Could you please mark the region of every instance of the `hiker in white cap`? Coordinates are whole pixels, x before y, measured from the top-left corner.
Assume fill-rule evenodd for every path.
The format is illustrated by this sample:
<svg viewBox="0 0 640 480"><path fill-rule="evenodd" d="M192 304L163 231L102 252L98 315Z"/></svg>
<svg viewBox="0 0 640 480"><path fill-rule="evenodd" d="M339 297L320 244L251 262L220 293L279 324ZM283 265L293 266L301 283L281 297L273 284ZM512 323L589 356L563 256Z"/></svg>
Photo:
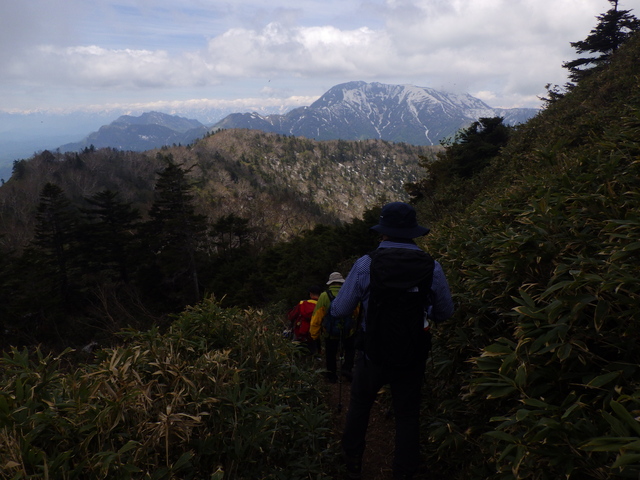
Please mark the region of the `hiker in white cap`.
<svg viewBox="0 0 640 480"><path fill-rule="evenodd" d="M331 303L339 293L341 287L345 280L339 272L333 272L326 283L328 287L320 296L316 305L312 318L310 331L313 341L323 337L325 345L326 371L325 376L329 382L334 383L338 382L338 367L337 360L339 351L344 360L340 367L340 374L350 381L355 355L355 335L358 307L340 317L334 317L330 315L330 307Z"/></svg>

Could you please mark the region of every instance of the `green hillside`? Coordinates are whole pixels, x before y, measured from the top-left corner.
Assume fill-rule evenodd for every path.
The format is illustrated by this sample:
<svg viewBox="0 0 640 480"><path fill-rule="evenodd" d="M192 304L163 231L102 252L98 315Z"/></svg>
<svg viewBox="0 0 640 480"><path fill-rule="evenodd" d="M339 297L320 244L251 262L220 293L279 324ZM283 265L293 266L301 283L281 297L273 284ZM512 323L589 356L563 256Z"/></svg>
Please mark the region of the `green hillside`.
<svg viewBox="0 0 640 480"><path fill-rule="evenodd" d="M533 478L537 479L636 478L640 472L640 361L638 315L640 304L640 216L640 37L636 36L615 54L607 68L583 80L578 86L514 133L509 143L483 172L462 184L476 199L464 210L447 216L433 228L426 245L442 261L457 302L455 318L439 328L424 428L429 434L428 457L439 473L459 478ZM419 205L424 210L430 206L428 198Z"/></svg>

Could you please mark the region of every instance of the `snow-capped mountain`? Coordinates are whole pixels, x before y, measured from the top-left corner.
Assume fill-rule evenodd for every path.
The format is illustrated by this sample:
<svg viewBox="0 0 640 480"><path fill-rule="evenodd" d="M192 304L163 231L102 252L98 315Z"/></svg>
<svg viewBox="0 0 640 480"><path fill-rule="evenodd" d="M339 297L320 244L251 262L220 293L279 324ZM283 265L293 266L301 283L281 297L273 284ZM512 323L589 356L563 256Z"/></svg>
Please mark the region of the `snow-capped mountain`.
<svg viewBox="0 0 640 480"><path fill-rule="evenodd" d="M415 145L435 145L482 117L504 116L506 124L522 123L537 113L537 109L505 109L491 108L480 100L468 94L454 94L441 92L430 88L405 85L390 85L378 83L350 82L333 87L309 106L295 108L284 114L232 113L209 128L199 121L159 112L147 112L139 116L123 115L107 125L102 126L79 142L62 145L60 151L76 151L92 145L97 148L110 147L125 150L142 151L174 144L189 144L211 131L234 128L245 128L322 140L340 139L347 140L378 139Z"/></svg>
<svg viewBox="0 0 640 480"><path fill-rule="evenodd" d="M419 145L434 145L446 138L452 137L456 132L482 117L504 116L506 123L511 125L523 122L538 113L537 109L503 109L490 107L479 99L467 94L454 94L442 92L431 88L406 85L392 85L354 81L334 86L310 106L297 108L283 115L261 115L257 113L238 113L230 115L214 125L213 129L228 128L246 128L323 140L337 139L354 140L373 138Z"/></svg>

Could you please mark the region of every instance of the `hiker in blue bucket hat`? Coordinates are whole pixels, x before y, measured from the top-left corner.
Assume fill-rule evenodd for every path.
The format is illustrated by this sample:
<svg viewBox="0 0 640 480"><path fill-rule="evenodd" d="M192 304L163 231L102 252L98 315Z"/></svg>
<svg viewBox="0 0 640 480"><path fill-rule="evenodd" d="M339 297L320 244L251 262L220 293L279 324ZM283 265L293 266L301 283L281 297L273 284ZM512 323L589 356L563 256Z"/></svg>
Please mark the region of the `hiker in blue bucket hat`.
<svg viewBox="0 0 640 480"><path fill-rule="evenodd" d="M415 209L407 203L393 202L383 206L377 225L372 226L371 230L380 234L381 240L377 249L361 257L355 262L331 308L332 315L339 316L350 312L360 303L363 309L363 320L357 343L357 353L352 382L350 400L342 441L348 479L361 479L362 459L365 448L365 438L371 408L381 387L390 384L396 425L395 446L393 465L394 479L413 479L419 468L420 424L419 420L421 388L423 384L426 362L431 346L431 325L444 321L453 314L454 308L447 280L440 264L416 244L414 239L429 234L429 228L419 225Z"/></svg>

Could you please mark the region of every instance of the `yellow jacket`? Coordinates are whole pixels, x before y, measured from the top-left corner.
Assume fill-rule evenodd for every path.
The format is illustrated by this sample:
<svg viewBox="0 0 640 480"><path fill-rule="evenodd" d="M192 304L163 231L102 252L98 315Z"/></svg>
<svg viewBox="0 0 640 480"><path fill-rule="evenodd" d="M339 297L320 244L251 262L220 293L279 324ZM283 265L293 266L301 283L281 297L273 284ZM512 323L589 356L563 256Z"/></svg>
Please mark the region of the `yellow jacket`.
<svg viewBox="0 0 640 480"><path fill-rule="evenodd" d="M315 308L313 312L310 327L310 333L313 340L317 340L322 335L322 322L329 309L331 301L326 291L320 295ZM334 296L337 296L342 284L336 283L338 284L333 284L328 287ZM353 313L353 317L356 318L359 312L359 305Z"/></svg>

